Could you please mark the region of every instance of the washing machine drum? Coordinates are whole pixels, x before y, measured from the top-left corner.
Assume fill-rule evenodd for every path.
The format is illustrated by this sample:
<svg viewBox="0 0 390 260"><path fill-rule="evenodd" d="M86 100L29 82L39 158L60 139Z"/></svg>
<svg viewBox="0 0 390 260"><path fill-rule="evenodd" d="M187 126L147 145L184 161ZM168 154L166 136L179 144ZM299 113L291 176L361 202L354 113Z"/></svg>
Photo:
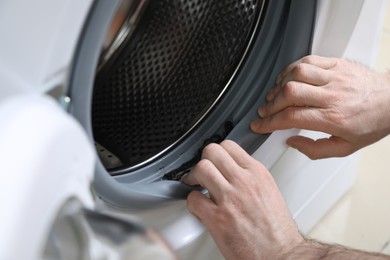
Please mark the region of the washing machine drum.
<svg viewBox="0 0 390 260"><path fill-rule="evenodd" d="M131 169L155 159L183 139L197 126L224 94L248 47L255 28L259 20L264 0L226 1L178 1L165 0L161 1L150 1L133 33L121 48L117 49L112 60L102 64L95 82L92 107L92 123L94 136L100 157L107 169L114 172L118 169Z"/></svg>
<svg viewBox="0 0 390 260"><path fill-rule="evenodd" d="M256 108L264 102L265 93L273 86L276 76L288 63L309 53L317 1L308 0L290 1L245 0L203 0L109 1L97 0L94 5L82 36L71 82L70 95L72 99L71 111L85 127L94 140L99 160L97 167L95 186L104 199L118 206L127 207L135 200L150 198L148 202L183 197L191 190L180 183L170 181L177 180L199 160L202 148L210 142L219 142L226 138L234 139L249 152L253 152L268 137L252 134L249 129L249 122L257 117Z"/></svg>

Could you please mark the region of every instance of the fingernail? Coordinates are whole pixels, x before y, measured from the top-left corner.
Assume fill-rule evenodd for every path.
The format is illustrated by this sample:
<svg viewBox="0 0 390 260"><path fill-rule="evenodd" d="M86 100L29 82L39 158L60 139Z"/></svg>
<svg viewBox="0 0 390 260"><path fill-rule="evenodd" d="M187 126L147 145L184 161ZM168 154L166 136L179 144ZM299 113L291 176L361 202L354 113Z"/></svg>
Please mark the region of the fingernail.
<svg viewBox="0 0 390 260"><path fill-rule="evenodd" d="M189 173L187 173L183 175L180 179L181 182L185 182L185 181L188 177Z"/></svg>
<svg viewBox="0 0 390 260"><path fill-rule="evenodd" d="M181 175L180 181L185 183L188 176L187 177L188 173L184 174L182 177Z"/></svg>
<svg viewBox="0 0 390 260"><path fill-rule="evenodd" d="M261 128L262 124L262 120L255 120L257 121L252 121L250 125L250 128L254 131L255 131Z"/></svg>
<svg viewBox="0 0 390 260"><path fill-rule="evenodd" d="M266 116L266 111L267 113L266 108L265 106L261 106L260 108L259 106L258 112L259 116L263 118Z"/></svg>

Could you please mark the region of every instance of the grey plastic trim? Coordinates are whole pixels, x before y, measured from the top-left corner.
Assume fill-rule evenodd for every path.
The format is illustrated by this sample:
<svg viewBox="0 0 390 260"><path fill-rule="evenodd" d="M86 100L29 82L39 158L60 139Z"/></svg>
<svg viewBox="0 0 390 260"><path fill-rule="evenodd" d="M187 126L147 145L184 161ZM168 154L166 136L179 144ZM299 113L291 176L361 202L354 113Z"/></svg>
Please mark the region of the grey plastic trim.
<svg viewBox="0 0 390 260"><path fill-rule="evenodd" d="M265 103L265 97L268 91L269 90L274 87L275 80L279 73L290 63L310 53L311 52L312 38L314 32L316 9L317 11L317 1L305 0L298 0L296 1L291 1L290 13L282 44L278 53L277 58L269 77L265 84L266 87L253 107L242 119L238 125L232 131L227 138L236 141L250 153L252 153L266 140L261 138L257 135L250 131L249 126L250 122L258 118L257 112L257 108L261 105ZM242 80L253 80L250 84L256 84L255 77L249 73L242 73ZM256 66L255 61L253 66ZM267 135L262 136L267 137Z"/></svg>
<svg viewBox="0 0 390 260"><path fill-rule="evenodd" d="M175 147L164 157L155 161L148 165L131 173L113 177L108 174L100 162L97 163L94 184L97 193L101 198L115 207L132 209L147 208L153 207L173 200L184 199L193 188L176 181L159 181L163 175L179 167L186 162L192 159L203 145L204 140L214 135L215 131L210 129L209 125L220 125L222 129L227 119L236 125L227 138L234 140L244 147L248 152L252 152L266 140L267 135L258 136L252 133L249 128L249 122L257 117L256 112L258 106L264 103L264 95L273 86L276 77L288 63L310 53L312 32L314 27L316 4L316 0L272 0L267 3L266 12L263 22L255 39L248 56L229 89L225 94L224 99L210 114L201 125L194 130L190 137L186 139ZM115 0L108 1L102 0L96 0L86 25L75 60L69 95L72 100L70 110L86 129L92 141L91 114L91 100L96 66L105 34L119 1Z"/></svg>

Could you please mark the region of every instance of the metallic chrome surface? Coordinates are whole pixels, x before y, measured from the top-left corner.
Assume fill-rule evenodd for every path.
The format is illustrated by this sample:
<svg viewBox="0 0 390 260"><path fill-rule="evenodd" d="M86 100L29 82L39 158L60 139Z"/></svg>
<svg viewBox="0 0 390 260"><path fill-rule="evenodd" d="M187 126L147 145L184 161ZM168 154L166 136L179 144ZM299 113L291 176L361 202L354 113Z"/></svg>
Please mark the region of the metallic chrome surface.
<svg viewBox="0 0 390 260"><path fill-rule="evenodd" d="M69 107L71 103L71 98L68 96L61 95L63 96L59 97L59 101L60 105L64 110L65 111L69 111Z"/></svg>
<svg viewBox="0 0 390 260"><path fill-rule="evenodd" d="M148 0L122 0L120 5L113 19L109 29L107 33L105 41L102 50L98 66L98 71L108 62L122 45L132 34L135 29Z"/></svg>

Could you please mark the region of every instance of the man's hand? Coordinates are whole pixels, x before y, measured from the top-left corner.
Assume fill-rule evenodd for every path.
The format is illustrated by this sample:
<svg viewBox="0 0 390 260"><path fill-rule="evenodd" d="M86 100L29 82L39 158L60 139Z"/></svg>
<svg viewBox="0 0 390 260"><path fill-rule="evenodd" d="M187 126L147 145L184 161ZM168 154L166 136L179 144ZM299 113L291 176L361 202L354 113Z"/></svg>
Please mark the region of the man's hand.
<svg viewBox="0 0 390 260"><path fill-rule="evenodd" d="M273 179L271 175L263 165L254 159L232 141L225 141L220 144L210 144L203 151L203 158L190 173L183 177L182 181L190 185L200 185L208 190L209 197L198 191L193 191L189 194L187 202L188 210L202 222L211 234L221 252L226 259L253 259L257 260L266 259L353 259L390 259L389 256L376 253L369 253L346 248L336 245L323 244L303 237L299 232Z"/></svg>
<svg viewBox="0 0 390 260"><path fill-rule="evenodd" d="M209 197L198 191L194 191L189 194L187 204L188 210L198 218L207 228L215 240L222 254L228 259L278 259L288 255L297 247L303 243L304 239L299 232L271 175L263 165L254 159L235 143L231 141L225 141L220 144L210 144L203 150L202 159L190 173L182 178L183 182L190 185L200 185L208 190Z"/></svg>
<svg viewBox="0 0 390 260"><path fill-rule="evenodd" d="M361 65L339 59L314 56L307 56L290 65L281 73L276 82L276 87L268 93L266 105L259 108L258 112L261 118L251 123L251 129L257 133L267 133L277 130L292 128L297 128L324 132L330 134L330 138L314 140L300 136L292 137L286 141L289 146L297 149L312 159L347 156L361 148L379 140L390 133L390 74L374 72Z"/></svg>

